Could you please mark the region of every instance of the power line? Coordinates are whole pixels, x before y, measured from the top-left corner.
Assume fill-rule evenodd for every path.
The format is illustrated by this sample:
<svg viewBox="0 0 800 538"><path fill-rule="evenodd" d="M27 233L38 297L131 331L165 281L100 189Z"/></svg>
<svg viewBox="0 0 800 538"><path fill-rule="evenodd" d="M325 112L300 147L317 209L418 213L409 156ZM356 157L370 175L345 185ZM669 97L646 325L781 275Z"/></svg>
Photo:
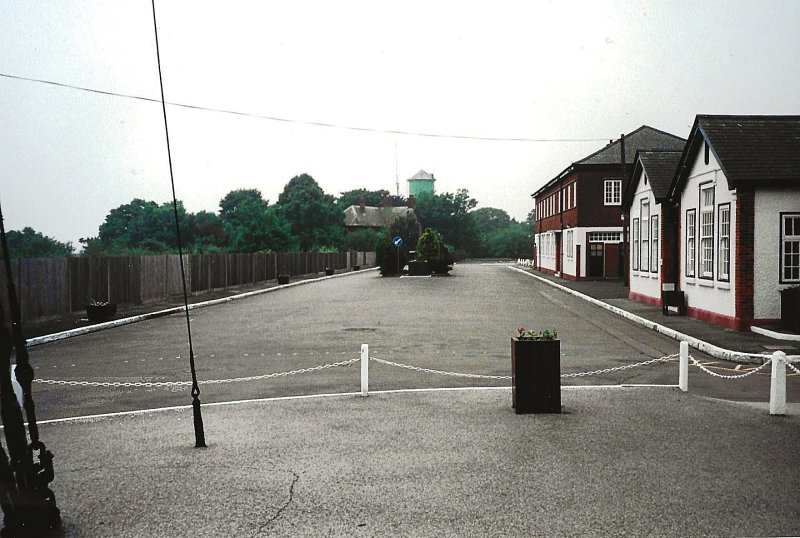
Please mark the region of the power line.
<svg viewBox="0 0 800 538"><path fill-rule="evenodd" d="M364 132L447 139L511 142L546 143L595 142L607 142L608 138L580 139L517 138L509 137L490 137L433 133L375 128L284 118L234 110L209 107L167 101L163 104L182 108L240 116L279 122ZM0 73L0 77L49 85L103 95L125 98L154 103L162 104L161 100L137 95L114 92L85 87L47 80Z"/></svg>

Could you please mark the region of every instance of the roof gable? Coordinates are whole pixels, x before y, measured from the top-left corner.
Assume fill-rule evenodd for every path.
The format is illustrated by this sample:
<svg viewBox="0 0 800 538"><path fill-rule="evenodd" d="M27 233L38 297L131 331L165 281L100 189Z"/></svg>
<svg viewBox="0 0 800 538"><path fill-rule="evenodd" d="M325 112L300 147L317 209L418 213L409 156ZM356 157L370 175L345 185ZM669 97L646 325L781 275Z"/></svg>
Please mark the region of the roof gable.
<svg viewBox="0 0 800 538"><path fill-rule="evenodd" d="M657 149L682 150L685 144L685 139L645 125L626 135L625 136L625 163L632 163L637 151L644 148L651 149ZM589 165L596 164L620 164L621 146L619 138L600 150L576 162L575 164Z"/></svg>
<svg viewBox="0 0 800 538"><path fill-rule="evenodd" d="M435 181L433 174L430 174L423 170L419 170L415 175L408 179L408 181Z"/></svg>
<svg viewBox="0 0 800 538"><path fill-rule="evenodd" d="M642 171L645 173L656 202L660 203L668 199L669 189L678 167L683 151L672 150L644 149L637 151L632 178L635 179L639 177ZM623 208L629 207L632 202L638 183L631 180L629 183L623 198Z"/></svg>
<svg viewBox="0 0 800 538"><path fill-rule="evenodd" d="M733 189L743 185L759 186L800 185L800 116L741 116L697 115L680 163L678 172L670 188L670 198L678 198L699 151L708 144L727 179L729 188Z"/></svg>
<svg viewBox="0 0 800 538"><path fill-rule="evenodd" d="M644 125L625 135L625 161L627 165L633 163L637 150L642 149L655 149L682 150L687 141L682 138L648 126ZM620 166L621 162L621 144L619 138L599 150L573 163L558 175L549 181L533 194L531 196L536 197L549 188L557 181L578 167L602 166L606 167L611 165Z"/></svg>

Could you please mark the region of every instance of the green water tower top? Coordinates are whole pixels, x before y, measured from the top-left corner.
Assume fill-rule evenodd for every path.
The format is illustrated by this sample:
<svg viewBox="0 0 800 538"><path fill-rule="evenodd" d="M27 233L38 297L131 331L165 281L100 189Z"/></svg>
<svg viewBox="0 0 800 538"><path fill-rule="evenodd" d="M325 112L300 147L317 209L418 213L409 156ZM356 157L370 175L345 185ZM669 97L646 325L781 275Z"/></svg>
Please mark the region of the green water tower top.
<svg viewBox="0 0 800 538"><path fill-rule="evenodd" d="M428 173L423 170L419 170L415 175L408 179L408 188L409 196L417 196L421 193L428 192L426 193L434 194L434 184L435 180L434 175Z"/></svg>

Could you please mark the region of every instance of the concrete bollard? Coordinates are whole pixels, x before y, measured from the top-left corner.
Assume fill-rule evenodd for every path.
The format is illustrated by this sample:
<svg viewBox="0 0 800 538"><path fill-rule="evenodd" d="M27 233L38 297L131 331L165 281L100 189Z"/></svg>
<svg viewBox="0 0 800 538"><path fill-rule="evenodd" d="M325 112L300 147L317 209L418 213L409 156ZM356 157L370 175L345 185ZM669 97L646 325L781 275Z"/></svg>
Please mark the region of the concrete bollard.
<svg viewBox="0 0 800 538"><path fill-rule="evenodd" d="M775 351L772 356L771 384L770 385L770 415L786 415L786 354L781 351Z"/></svg>
<svg viewBox="0 0 800 538"><path fill-rule="evenodd" d="M369 361L369 348L368 344L362 344L361 349L361 395L365 397L368 396L368 391Z"/></svg>
<svg viewBox="0 0 800 538"><path fill-rule="evenodd" d="M688 392L688 366L689 346L687 341L681 341L680 344L679 380L679 388L684 392Z"/></svg>

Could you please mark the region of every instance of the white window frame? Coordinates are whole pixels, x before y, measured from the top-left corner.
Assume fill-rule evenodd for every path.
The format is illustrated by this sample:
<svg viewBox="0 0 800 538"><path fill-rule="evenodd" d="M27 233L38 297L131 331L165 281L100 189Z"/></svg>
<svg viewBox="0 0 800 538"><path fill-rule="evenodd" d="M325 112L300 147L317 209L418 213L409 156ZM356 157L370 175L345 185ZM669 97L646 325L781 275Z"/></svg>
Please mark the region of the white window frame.
<svg viewBox="0 0 800 538"><path fill-rule="evenodd" d="M780 266L780 283L800 283L800 213L781 213L780 218L780 231L781 235L780 240L781 249Z"/></svg>
<svg viewBox="0 0 800 538"><path fill-rule="evenodd" d="M642 199L640 203L640 234L641 242L639 266L642 271L647 271L650 265L650 205L648 199Z"/></svg>
<svg viewBox="0 0 800 538"><path fill-rule="evenodd" d="M687 277L695 278L696 272L696 209L690 209L686 211L686 266L685 271Z"/></svg>
<svg viewBox="0 0 800 538"><path fill-rule="evenodd" d="M622 181L619 179L606 179L604 182L604 205L608 206L621 205L621 191Z"/></svg>
<svg viewBox="0 0 800 538"><path fill-rule="evenodd" d="M658 273L659 257L659 215L651 215L651 246L650 267L650 271L654 273Z"/></svg>
<svg viewBox="0 0 800 538"><path fill-rule="evenodd" d="M731 204L727 203L718 205L719 236L718 239L718 280L723 281L730 281L730 238L731 224L730 220L731 214Z"/></svg>
<svg viewBox="0 0 800 538"><path fill-rule="evenodd" d="M632 234L633 232L632 245L633 251L631 259L632 259L632 270L639 270L639 251L640 247L639 238L639 217L632 219Z"/></svg>
<svg viewBox="0 0 800 538"><path fill-rule="evenodd" d="M566 230L566 259L573 259L574 243L574 230Z"/></svg>
<svg viewBox="0 0 800 538"><path fill-rule="evenodd" d="M700 229L699 240L700 252L698 268L699 277L705 279L714 279L714 249L715 201L715 185L712 183L700 185L699 196Z"/></svg>

